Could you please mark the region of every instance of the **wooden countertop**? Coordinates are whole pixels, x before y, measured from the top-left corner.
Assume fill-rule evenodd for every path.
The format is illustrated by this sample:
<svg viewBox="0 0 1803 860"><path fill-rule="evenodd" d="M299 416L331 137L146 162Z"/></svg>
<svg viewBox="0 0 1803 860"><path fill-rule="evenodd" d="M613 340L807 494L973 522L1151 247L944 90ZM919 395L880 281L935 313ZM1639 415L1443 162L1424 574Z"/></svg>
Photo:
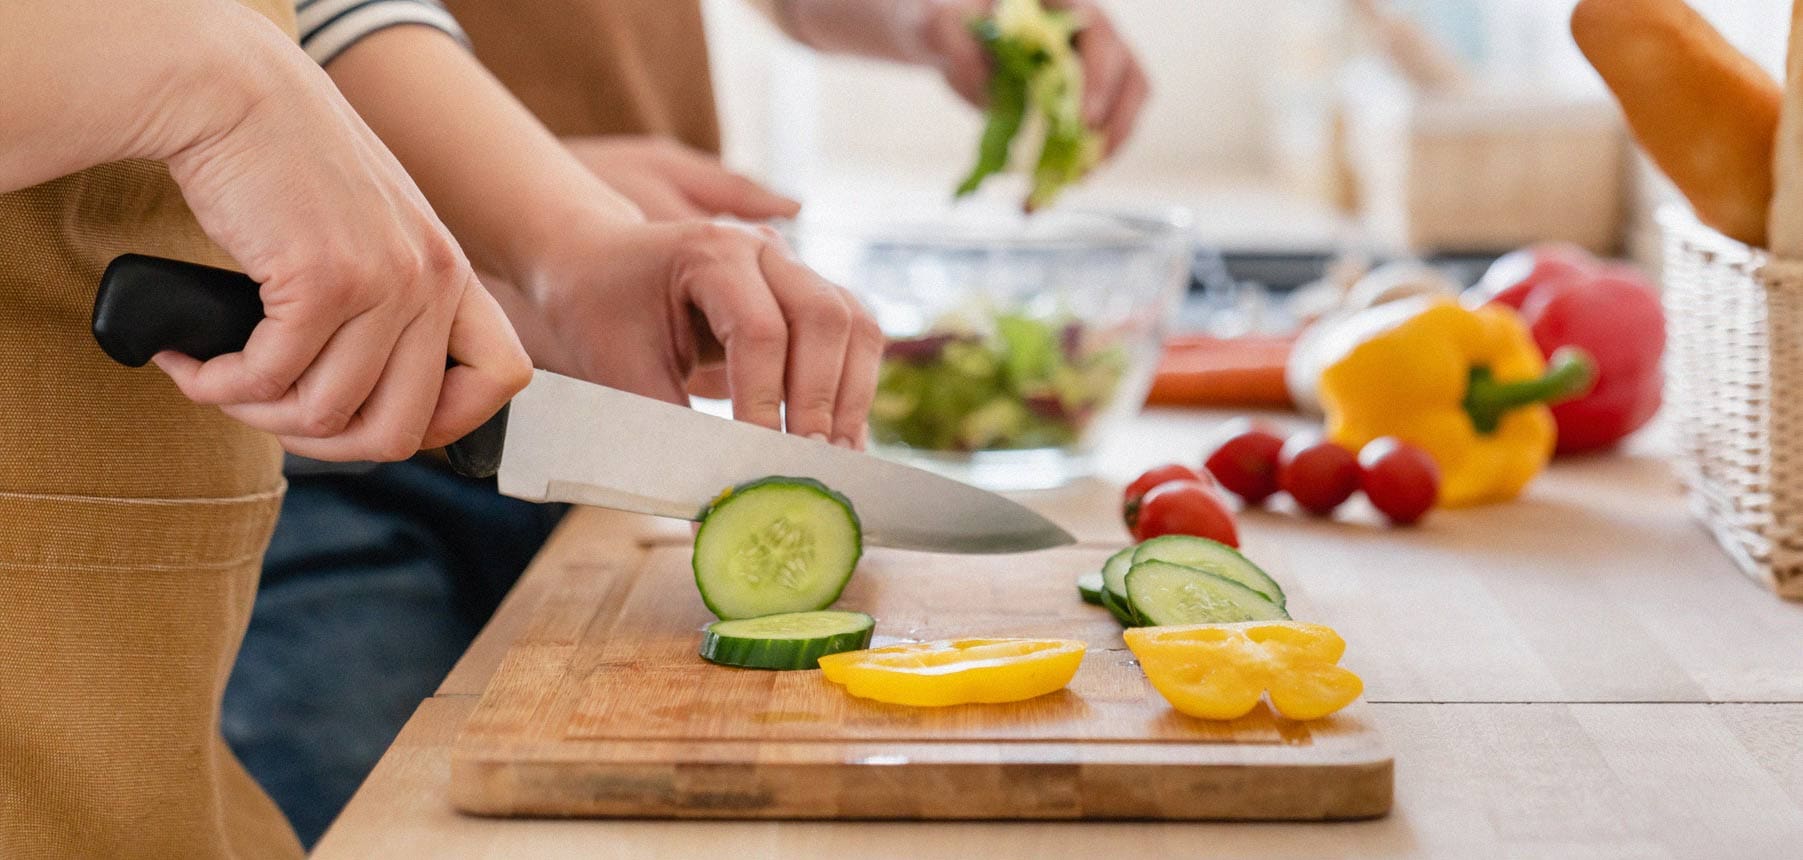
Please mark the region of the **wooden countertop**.
<svg viewBox="0 0 1803 860"><path fill-rule="evenodd" d="M1334 625L1350 643L1345 662L1367 681L1365 714L1382 732L1396 762L1394 813L1378 821L1326 824L828 823L492 820L460 816L446 800L450 744L512 641L530 624L541 632L579 623L593 607L543 605L554 584L605 581L607 548L687 527L586 508L572 514L465 657L419 710L315 853L318 858L687 857L718 853L740 860L845 855L881 857L1089 857L1130 847L1135 857L1218 855L1381 857L1791 857L1803 841L1803 605L1783 602L1737 572L1688 514L1653 438L1640 438L1624 454L1560 463L1516 503L1472 511L1438 512L1419 530L1387 531L1361 503L1334 523L1258 511L1241 517L1247 550L1287 585L1297 616ZM1154 409L1103 452L1103 478L1028 499L1086 541L1122 543L1114 508L1118 484L1154 462L1193 458L1215 414Z"/></svg>

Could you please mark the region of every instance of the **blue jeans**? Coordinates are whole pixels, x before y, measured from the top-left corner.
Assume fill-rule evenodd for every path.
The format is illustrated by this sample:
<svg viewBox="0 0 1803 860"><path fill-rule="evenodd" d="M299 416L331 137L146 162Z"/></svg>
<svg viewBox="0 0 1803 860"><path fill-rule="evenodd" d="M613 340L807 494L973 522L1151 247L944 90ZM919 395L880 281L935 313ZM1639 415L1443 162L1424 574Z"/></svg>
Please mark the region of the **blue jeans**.
<svg viewBox="0 0 1803 860"><path fill-rule="evenodd" d="M362 474L294 475L264 562L263 577L246 637L224 697L223 731L233 750L289 818L304 843L310 847L342 809L422 699L430 697L560 519L564 507L532 504L497 495L491 482L468 480L429 463L414 461L381 466Z"/></svg>

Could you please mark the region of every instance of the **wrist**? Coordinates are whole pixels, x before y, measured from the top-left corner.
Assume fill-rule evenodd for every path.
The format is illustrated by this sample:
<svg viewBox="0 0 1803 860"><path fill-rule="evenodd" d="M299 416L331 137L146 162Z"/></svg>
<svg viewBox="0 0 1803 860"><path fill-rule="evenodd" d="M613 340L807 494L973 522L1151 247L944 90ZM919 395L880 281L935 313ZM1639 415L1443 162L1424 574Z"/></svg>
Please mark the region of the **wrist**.
<svg viewBox="0 0 1803 860"><path fill-rule="evenodd" d="M260 108L278 103L280 92L293 90L296 61L306 58L273 22L234 2L205 1L205 14L213 16L211 26L185 31L184 50L158 52L169 59L157 91L148 94L143 103L148 118L133 144L130 156L169 161L172 167L218 144L247 123Z"/></svg>
<svg viewBox="0 0 1803 860"><path fill-rule="evenodd" d="M524 210L503 242L495 247L492 260L486 266L513 284L526 300L539 307L556 307L558 293L570 285L572 268L607 262L594 260L597 240L643 224L644 220L628 202L624 210L609 204L574 201L567 204L538 205Z"/></svg>

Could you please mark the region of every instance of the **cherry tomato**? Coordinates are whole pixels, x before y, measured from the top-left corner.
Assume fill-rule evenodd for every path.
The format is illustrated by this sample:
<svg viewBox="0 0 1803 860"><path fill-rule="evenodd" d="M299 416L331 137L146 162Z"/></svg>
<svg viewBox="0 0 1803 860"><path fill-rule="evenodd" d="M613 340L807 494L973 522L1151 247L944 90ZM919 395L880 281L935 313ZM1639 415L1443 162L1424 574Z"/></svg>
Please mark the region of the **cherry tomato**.
<svg viewBox="0 0 1803 860"><path fill-rule="evenodd" d="M1417 522L1436 505L1439 493L1439 471L1435 462L1425 451L1393 437L1384 437L1367 444L1359 454L1363 489L1372 504L1394 524L1407 525Z"/></svg>
<svg viewBox="0 0 1803 860"><path fill-rule="evenodd" d="M1313 433L1301 433L1287 441L1280 452L1278 483L1305 511L1320 516L1328 516L1359 489L1361 474L1357 459L1350 451Z"/></svg>
<svg viewBox="0 0 1803 860"><path fill-rule="evenodd" d="M1200 475L1194 470L1181 464L1171 463L1155 467L1143 473L1125 488L1123 493L1122 510L1123 520L1130 532L1134 527L1142 499L1149 491L1166 482L1178 480L1192 480L1212 484L1212 481Z"/></svg>
<svg viewBox="0 0 1803 860"><path fill-rule="evenodd" d="M1233 547L1238 547L1237 529L1232 513L1211 487L1200 481L1180 480L1160 484L1145 495L1141 502L1133 537L1141 541L1168 534L1182 534L1208 538Z"/></svg>
<svg viewBox="0 0 1803 860"><path fill-rule="evenodd" d="M1261 504L1278 490L1278 460L1285 440L1271 430L1242 419L1231 424L1223 431L1226 437L1207 457L1204 464L1205 468L1221 486L1239 496L1249 505Z"/></svg>

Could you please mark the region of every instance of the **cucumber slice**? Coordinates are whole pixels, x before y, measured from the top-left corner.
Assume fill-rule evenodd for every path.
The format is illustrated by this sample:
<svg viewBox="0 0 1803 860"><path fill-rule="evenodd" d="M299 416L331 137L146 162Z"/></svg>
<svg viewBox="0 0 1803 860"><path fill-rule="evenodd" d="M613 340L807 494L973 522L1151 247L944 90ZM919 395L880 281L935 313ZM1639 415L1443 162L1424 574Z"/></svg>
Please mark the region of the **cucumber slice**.
<svg viewBox="0 0 1803 860"><path fill-rule="evenodd" d="M735 667L782 670L816 669L821 656L866 648L870 642L875 621L869 615L858 612L836 611L811 611L771 615L746 619L716 621L705 629L699 655L712 662Z"/></svg>
<svg viewBox="0 0 1803 860"><path fill-rule="evenodd" d="M1121 605L1126 606L1125 577L1131 565L1137 546L1129 546L1109 557L1105 562L1102 570L1105 589L1111 593Z"/></svg>
<svg viewBox="0 0 1803 860"><path fill-rule="evenodd" d="M1105 587L1101 573L1092 571L1079 576L1077 580L1077 588L1081 598L1084 602L1096 605L1102 605L1102 593Z"/></svg>
<svg viewBox="0 0 1803 860"><path fill-rule="evenodd" d="M697 586L707 607L722 619L739 619L824 609L838 599L851 576L862 551L860 523L849 501L817 481L803 478L771 477L743 484L724 493L701 514L701 526L695 538L692 561Z"/></svg>
<svg viewBox="0 0 1803 860"><path fill-rule="evenodd" d="M1140 626L1127 604L1117 597L1110 591L1104 588L1100 595L1102 604L1123 627L1133 627Z"/></svg>
<svg viewBox="0 0 1803 860"><path fill-rule="evenodd" d="M1280 606L1287 606L1287 600L1280 586L1267 574L1235 549L1209 539L1184 535L1169 535L1151 539L1140 544L1132 557L1132 564L1154 561L1162 561L1205 571L1239 583Z"/></svg>
<svg viewBox="0 0 1803 860"><path fill-rule="evenodd" d="M1157 626L1254 621L1289 620L1286 610L1257 592L1233 580L1202 570L1162 561L1148 561L1135 564L1128 573L1127 583L1132 611L1138 619L1148 626Z"/></svg>

